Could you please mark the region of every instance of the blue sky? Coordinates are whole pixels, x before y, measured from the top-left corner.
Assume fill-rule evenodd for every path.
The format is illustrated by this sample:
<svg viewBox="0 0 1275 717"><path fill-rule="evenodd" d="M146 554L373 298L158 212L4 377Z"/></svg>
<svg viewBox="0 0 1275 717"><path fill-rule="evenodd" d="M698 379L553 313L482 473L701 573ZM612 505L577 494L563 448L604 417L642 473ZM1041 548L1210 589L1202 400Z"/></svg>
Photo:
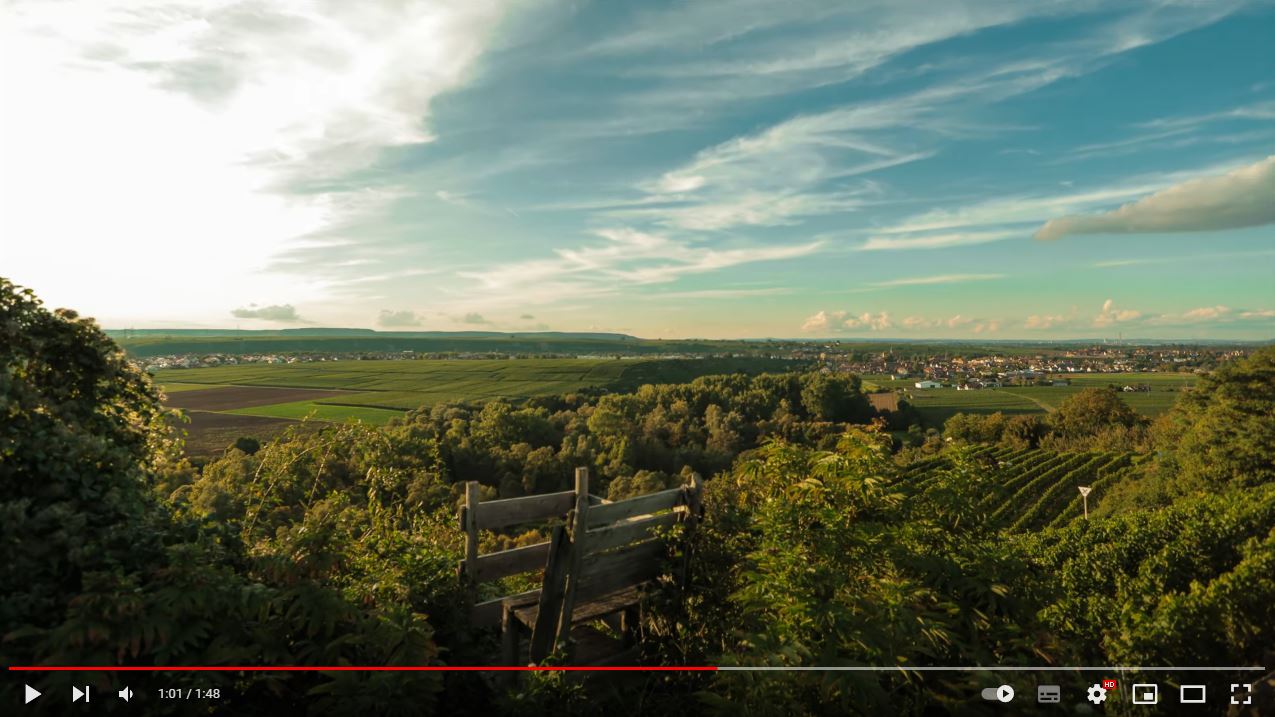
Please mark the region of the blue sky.
<svg viewBox="0 0 1275 717"><path fill-rule="evenodd" d="M296 2L5 2L2 30L0 273L114 327L357 326L388 329L607 330L652 336L1272 338L1275 329L1275 4L1220 2L641 2Z"/></svg>

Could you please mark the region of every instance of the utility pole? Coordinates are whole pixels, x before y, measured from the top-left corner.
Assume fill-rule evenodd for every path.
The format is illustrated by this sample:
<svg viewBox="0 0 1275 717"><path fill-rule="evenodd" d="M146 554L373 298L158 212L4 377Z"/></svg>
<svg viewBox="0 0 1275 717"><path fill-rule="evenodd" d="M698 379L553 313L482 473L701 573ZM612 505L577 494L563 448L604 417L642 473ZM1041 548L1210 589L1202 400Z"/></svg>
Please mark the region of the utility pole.
<svg viewBox="0 0 1275 717"><path fill-rule="evenodd" d="M1082 500L1084 505L1084 516L1087 521L1088 518L1087 501L1087 497L1091 491L1091 486L1079 486L1079 491L1082 496Z"/></svg>

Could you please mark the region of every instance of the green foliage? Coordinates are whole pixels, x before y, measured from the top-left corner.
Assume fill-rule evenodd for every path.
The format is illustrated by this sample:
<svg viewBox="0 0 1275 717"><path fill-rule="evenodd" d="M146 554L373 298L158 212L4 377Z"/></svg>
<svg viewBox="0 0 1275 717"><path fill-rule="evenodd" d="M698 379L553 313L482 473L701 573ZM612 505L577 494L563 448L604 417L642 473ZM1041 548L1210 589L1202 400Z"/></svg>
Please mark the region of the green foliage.
<svg viewBox="0 0 1275 717"><path fill-rule="evenodd" d="M1224 365L1200 381L1196 388L1183 394L1177 406L1156 427L1156 443L1161 459L1160 472L1177 476L1184 483L1211 487L1226 484L1254 486L1275 481L1275 419L1275 347L1267 347L1240 361Z"/></svg>
<svg viewBox="0 0 1275 717"><path fill-rule="evenodd" d="M636 677L620 689L552 673L497 692L475 678L417 673L215 677L245 696L244 714L637 713L684 705L692 693L711 714L833 714L960 712L983 684L963 675L915 671L914 666L968 664L1234 664L1263 662L1275 622L1275 348L1207 376L1151 429L1110 389L1071 394L1051 416L954 416L945 435L907 432L899 455L868 409L856 378L818 373L707 376L682 384L644 385L631 393L568 392L515 403L439 404L384 427L300 425L265 445L247 438L198 471L182 460L154 388L89 320L45 310L31 294L0 279L0 629L0 662L99 664L479 664L493 659L494 637L468 628L468 590L453 572L463 544L452 514L463 479L482 479L484 499L563 490L575 466L593 467L611 499L620 499L684 483L695 472L708 476L704 520L692 535L689 590L657 590L640 628L646 659L668 664L898 666L892 673L813 672ZM542 541L543 525L521 535L483 533L485 547ZM1082 520L1077 485L1090 485L1090 520Z"/></svg>
<svg viewBox="0 0 1275 717"><path fill-rule="evenodd" d="M1143 421L1133 409L1128 406L1113 388L1096 388L1084 390L1064 400L1050 417L1050 428L1062 437L1071 439L1095 435L1113 426L1134 427Z"/></svg>
<svg viewBox="0 0 1275 717"><path fill-rule="evenodd" d="M714 680L708 706L718 712L749 714L789 713L794 714L870 714L924 704L927 699L955 699L970 687L959 678L934 678L906 671L913 664L1024 663L1041 659L1045 648L1033 638L1034 610L1012 587L1026 576L1026 567L1004 545L989 539L973 500L982 477L975 464L962 460L919 500L908 500L896 489L898 473L889 456L889 439L878 433L850 430L832 452L816 451L779 441L767 444L751 459L708 484L708 518L695 539L695 590L684 625L701 621L710 627L677 635L676 642L698 641L692 654L713 664L778 665L899 665L896 674L798 673L760 677L723 676Z"/></svg>
<svg viewBox="0 0 1275 717"><path fill-rule="evenodd" d="M421 538L408 546L390 524L402 516L386 510L386 521L364 520L343 494L301 488L296 464L319 461L319 450L297 450L292 465L277 464L255 487L216 495L195 483L181 490L213 507L206 515L181 500L169 505L151 488L190 482L189 467L176 460L156 390L91 322L66 311L48 312L31 293L0 279L0 466L0 568L5 599L0 602L0 660L7 664L428 664L440 658L433 632L420 610L431 602L421 591L437 584L446 553ZM438 680L412 680L379 692L346 689L339 680L310 676L283 682L270 677L243 678L236 686L264 713L277 713L308 700L330 712L387 712L409 703L428 710L439 687ZM214 480L229 481L271 457L232 451ZM406 595L386 587L385 556L416 555L396 563ZM350 476L316 465L324 485L348 485ZM49 690L64 690L74 675L56 672L47 683ZM231 680L229 676L200 676L200 686ZM11 684L0 698L17 701ZM200 523L216 512L225 522ZM169 683L176 687L188 678L177 675ZM262 535L267 524L276 530L269 538ZM284 504L284 494L303 505Z"/></svg>
<svg viewBox="0 0 1275 717"><path fill-rule="evenodd" d="M1271 484L1258 490L1203 496L1156 510L1136 511L1099 520L1077 521L1061 531L1047 531L1024 539L1024 549L1042 576L1036 588L1047 604L1040 615L1081 660L1102 659L1114 664L1256 664L1275 639L1275 488Z"/></svg>

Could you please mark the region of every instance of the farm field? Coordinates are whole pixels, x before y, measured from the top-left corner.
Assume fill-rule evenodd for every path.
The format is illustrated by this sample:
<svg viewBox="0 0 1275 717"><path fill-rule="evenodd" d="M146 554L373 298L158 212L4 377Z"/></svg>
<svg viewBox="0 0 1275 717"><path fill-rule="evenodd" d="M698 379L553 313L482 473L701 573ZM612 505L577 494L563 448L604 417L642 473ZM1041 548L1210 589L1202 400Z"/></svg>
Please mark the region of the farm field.
<svg viewBox="0 0 1275 717"><path fill-rule="evenodd" d="M412 409L447 402L485 401L500 398L517 401L540 396L558 395L592 387L616 391L632 390L645 383L689 381L700 375L741 371L748 373L792 370L793 362L758 358L666 360L604 359L390 360L319 361L290 364L258 364L192 369L174 369L157 372L153 378L165 389L167 405L186 410L193 418L188 430L188 449L217 443L210 436L198 435L211 430L229 436L238 420L246 431L220 444L218 451L239 436L263 426L277 433L276 426L259 422L271 419L288 423L306 419L323 422L355 422L382 425Z"/></svg>
<svg viewBox="0 0 1275 717"><path fill-rule="evenodd" d="M1183 389L1189 388L1197 380L1195 375L1168 373L1109 373L1066 376L1071 386L1010 386L1001 388L960 391L954 388L924 389L912 388L917 379L891 379L887 376L864 376L864 383L867 388L902 388L908 400L920 413L928 426L939 428L954 414L961 412L983 414L1001 412L1007 415L1022 413L1040 413L1055 410L1063 400L1087 388L1144 384L1152 387L1150 392L1121 393L1121 398L1135 410L1146 416L1155 417L1169 409Z"/></svg>

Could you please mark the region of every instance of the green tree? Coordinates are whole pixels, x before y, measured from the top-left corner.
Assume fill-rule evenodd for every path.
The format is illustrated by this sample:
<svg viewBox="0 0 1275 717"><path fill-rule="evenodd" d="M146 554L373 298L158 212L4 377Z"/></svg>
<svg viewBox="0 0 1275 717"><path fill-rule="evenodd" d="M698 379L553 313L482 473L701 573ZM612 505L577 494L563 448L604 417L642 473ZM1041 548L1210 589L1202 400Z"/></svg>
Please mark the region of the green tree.
<svg viewBox="0 0 1275 717"><path fill-rule="evenodd" d="M1118 426L1130 427L1144 423L1143 419L1111 388L1093 388L1081 391L1063 400L1050 418L1051 428L1065 438L1075 438L1093 436L1109 428Z"/></svg>

